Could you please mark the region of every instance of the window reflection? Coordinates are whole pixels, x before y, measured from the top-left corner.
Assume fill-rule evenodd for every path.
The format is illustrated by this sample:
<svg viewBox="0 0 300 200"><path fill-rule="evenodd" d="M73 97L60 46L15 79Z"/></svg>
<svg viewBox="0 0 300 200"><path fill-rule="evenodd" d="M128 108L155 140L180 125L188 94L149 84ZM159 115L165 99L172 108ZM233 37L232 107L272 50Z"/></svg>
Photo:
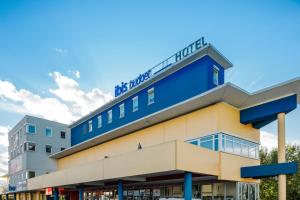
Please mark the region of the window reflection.
<svg viewBox="0 0 300 200"><path fill-rule="evenodd" d="M189 143L202 147L213 150L218 151L221 149L222 151L239 155L246 157L258 159L259 157L259 144L243 139L223 133L218 133L220 134L215 134L202 137L188 141Z"/></svg>

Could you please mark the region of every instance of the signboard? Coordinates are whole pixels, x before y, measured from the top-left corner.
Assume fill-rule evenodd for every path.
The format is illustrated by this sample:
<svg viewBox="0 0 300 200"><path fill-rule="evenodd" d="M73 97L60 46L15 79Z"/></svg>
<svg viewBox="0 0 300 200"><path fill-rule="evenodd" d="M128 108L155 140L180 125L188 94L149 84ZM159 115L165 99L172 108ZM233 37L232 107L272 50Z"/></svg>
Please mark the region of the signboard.
<svg viewBox="0 0 300 200"><path fill-rule="evenodd" d="M9 184L8 186L8 190L11 191L16 191L16 186L15 186Z"/></svg>
<svg viewBox="0 0 300 200"><path fill-rule="evenodd" d="M50 196L48 195L53 195L53 191L52 188L46 188L45 193L45 195Z"/></svg>
<svg viewBox="0 0 300 200"><path fill-rule="evenodd" d="M207 44L204 39L204 37L201 37L201 38L192 43L176 53L168 58L157 65L153 67L144 73L140 74L138 77L127 82L122 82L119 85L115 86L115 97L119 96L134 88L144 82L148 80L153 76L163 71L168 68L172 65L187 57L198 50L207 45Z"/></svg>

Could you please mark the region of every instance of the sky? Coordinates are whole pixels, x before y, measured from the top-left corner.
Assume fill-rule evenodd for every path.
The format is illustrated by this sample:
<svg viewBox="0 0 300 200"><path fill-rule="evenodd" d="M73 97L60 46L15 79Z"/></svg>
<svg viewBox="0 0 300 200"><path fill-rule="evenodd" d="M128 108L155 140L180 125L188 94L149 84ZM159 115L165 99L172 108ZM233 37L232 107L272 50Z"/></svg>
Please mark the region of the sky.
<svg viewBox="0 0 300 200"><path fill-rule="evenodd" d="M115 85L135 77L204 35L207 42L211 43L235 65L226 72L226 82L231 82L250 92L289 80L300 76L300 0L288 1L207 1L191 0L181 1L177 0L151 1L132 0L124 1L69 0L36 1L0 0L0 174L7 171L7 133L26 113L65 123L69 123L88 113L112 99ZM300 108L288 114L286 121L287 139L289 143L300 143L299 125ZM262 128L262 145L272 148L276 146L276 122Z"/></svg>

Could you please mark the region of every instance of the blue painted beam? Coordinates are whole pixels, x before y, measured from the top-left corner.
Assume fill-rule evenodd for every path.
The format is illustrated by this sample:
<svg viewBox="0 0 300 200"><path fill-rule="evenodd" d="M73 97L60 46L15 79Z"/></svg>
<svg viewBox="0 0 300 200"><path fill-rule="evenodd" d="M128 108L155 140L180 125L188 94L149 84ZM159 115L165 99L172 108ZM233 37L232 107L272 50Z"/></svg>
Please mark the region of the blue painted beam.
<svg viewBox="0 0 300 200"><path fill-rule="evenodd" d="M254 127L259 129L277 119L277 114L280 113L288 113L293 110L296 109L297 105L297 94L289 96L269 102L252 107L245 109L240 111L240 122L243 124L252 124L253 126Z"/></svg>
<svg viewBox="0 0 300 200"><path fill-rule="evenodd" d="M288 163L283 163L266 165L250 166L241 168L241 177L244 178L252 178L257 179L271 177L277 176L283 174L293 174L297 173L298 169L298 163L294 162L286 162Z"/></svg>
<svg viewBox="0 0 300 200"><path fill-rule="evenodd" d="M54 200L59 200L59 193L58 188L54 188L54 192L53 197Z"/></svg>
<svg viewBox="0 0 300 200"><path fill-rule="evenodd" d="M79 193L79 198L77 199L81 200L84 200L84 189L85 188L81 187L79 189L78 195Z"/></svg>
<svg viewBox="0 0 300 200"><path fill-rule="evenodd" d="M124 199L123 196L123 184L122 180L119 180L118 183L118 200L123 200Z"/></svg>
<svg viewBox="0 0 300 200"><path fill-rule="evenodd" d="M192 173L190 172L185 172L184 177L184 200L192 200Z"/></svg>

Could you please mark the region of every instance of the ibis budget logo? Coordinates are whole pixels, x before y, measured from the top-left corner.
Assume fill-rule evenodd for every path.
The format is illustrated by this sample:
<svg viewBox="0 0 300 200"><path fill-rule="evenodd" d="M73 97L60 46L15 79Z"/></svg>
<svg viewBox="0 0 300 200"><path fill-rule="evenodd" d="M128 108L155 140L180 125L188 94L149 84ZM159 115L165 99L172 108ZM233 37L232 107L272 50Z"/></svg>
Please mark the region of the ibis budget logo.
<svg viewBox="0 0 300 200"><path fill-rule="evenodd" d="M136 78L127 82L122 82L119 85L115 86L115 97L116 97L130 90L144 82L148 80L153 76L161 72L170 67L175 63L176 63L190 55L203 47L207 45L207 44L204 39L204 37L201 37L201 38L197 40L171 56L157 65L153 67L146 72L142 74L141 74Z"/></svg>
<svg viewBox="0 0 300 200"><path fill-rule="evenodd" d="M138 77L134 79L129 81L130 82L121 82L121 84L116 86L115 87L115 95L116 97L124 93L140 84L146 81L151 78L152 75L151 70L148 70L148 71L144 73L139 75Z"/></svg>

